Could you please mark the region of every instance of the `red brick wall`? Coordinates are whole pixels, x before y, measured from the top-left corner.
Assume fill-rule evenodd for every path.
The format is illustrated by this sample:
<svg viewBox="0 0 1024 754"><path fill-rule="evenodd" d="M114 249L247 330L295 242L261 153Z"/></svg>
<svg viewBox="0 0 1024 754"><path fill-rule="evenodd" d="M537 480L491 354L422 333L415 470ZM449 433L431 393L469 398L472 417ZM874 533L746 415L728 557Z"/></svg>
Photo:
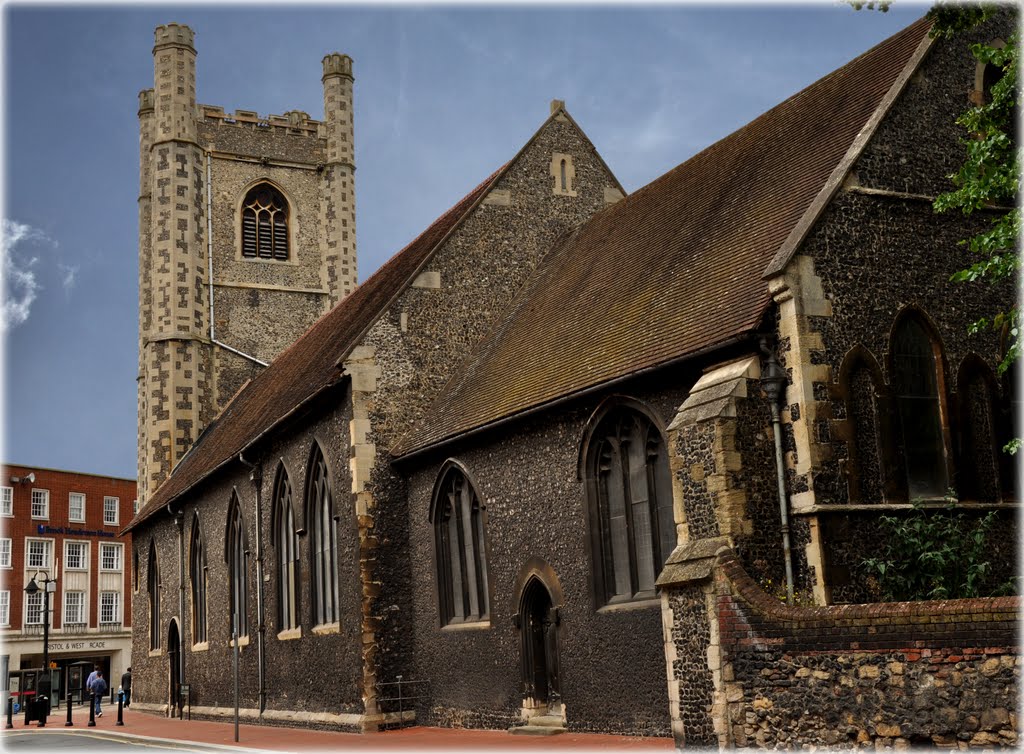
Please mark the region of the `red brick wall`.
<svg viewBox="0 0 1024 754"><path fill-rule="evenodd" d="M73 535L66 538L89 541L90 574L89 627L96 627L99 616L99 598L97 592L100 542L123 542L123 584L121 614L125 627L131 626L131 570L132 558L131 535L119 536L120 532L133 517L133 503L136 498L136 481L88 474L21 466L1 465L0 470L0 485L13 488L13 517L0 517L0 536L12 539L11 571L6 571L6 588L10 590L10 627L16 630L21 628L24 596L25 537L41 537L53 540L53 556L63 558L64 534L48 533L38 534L39 525L65 530L69 528L110 532L114 537ZM49 489L49 518L45 520L31 518L31 497L33 489ZM69 495L74 492L86 495L85 522L69 521ZM103 524L103 500L105 496L119 497L119 525ZM62 626L62 584L58 581L56 594L51 596L51 626ZM35 474L35 482L11 482L11 477L26 477L30 472Z"/></svg>

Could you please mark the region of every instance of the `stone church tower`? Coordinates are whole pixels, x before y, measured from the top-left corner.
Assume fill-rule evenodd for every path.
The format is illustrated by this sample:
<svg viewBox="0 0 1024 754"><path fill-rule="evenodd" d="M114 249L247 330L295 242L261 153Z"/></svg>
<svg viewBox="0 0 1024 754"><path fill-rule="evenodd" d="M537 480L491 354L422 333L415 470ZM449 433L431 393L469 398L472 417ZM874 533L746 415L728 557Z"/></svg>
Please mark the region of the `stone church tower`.
<svg viewBox="0 0 1024 754"><path fill-rule="evenodd" d="M240 388L356 285L354 173L351 58L335 53L323 58L324 120L318 122L299 110L263 117L252 111L225 112L221 107L196 104L196 52L193 32L188 26L170 24L155 28L154 88L140 91L139 302L138 451L139 500L142 505Z"/></svg>

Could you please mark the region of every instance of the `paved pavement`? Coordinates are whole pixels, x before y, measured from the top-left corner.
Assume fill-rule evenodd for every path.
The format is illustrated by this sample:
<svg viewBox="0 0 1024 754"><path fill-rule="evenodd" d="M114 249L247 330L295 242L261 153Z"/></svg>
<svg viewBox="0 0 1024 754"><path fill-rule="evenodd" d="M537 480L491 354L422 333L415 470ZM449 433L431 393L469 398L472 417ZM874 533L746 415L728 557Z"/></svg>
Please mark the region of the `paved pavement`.
<svg viewBox="0 0 1024 754"><path fill-rule="evenodd" d="M74 726L65 727L65 714L51 715L45 728L24 724L24 718L15 717L13 730L0 729L0 742L5 750L46 751L75 747L76 742L92 751L124 752L151 749L206 752L255 751L289 752L334 751L342 749L357 749L379 751L438 749L453 749L474 751L494 749L528 751L563 749L609 750L672 750L672 738L649 738L569 733L547 737L514 736L505 731L460 730L416 727L365 735L267 726L239 725L239 741L234 741L234 723L170 719L154 714L131 710L124 712L124 726L116 726L116 709L105 707L104 717L96 719L96 727L87 727L88 714L85 708L74 708Z"/></svg>

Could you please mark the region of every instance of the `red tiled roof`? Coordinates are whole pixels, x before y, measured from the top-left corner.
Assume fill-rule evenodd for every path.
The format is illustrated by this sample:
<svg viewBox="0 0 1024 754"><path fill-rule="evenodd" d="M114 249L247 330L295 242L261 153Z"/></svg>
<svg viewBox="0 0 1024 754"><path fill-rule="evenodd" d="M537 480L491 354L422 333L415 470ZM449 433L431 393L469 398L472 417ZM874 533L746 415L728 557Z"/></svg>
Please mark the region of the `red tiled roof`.
<svg viewBox="0 0 1024 754"><path fill-rule="evenodd" d="M846 163L851 162L877 119L905 81L930 26L923 18L621 201L599 213L545 259L504 318L442 392L422 422L392 448L393 456L401 457L606 382L694 354L756 329L770 301L763 275L770 262L825 203Z"/></svg>
<svg viewBox="0 0 1024 754"><path fill-rule="evenodd" d="M408 285L442 240L450 233L504 171L507 165L500 168L446 212L349 295L316 322L247 386L240 390L196 442L125 530L130 530L232 459L303 404L342 379L341 362L361 340L364 334L393 299Z"/></svg>

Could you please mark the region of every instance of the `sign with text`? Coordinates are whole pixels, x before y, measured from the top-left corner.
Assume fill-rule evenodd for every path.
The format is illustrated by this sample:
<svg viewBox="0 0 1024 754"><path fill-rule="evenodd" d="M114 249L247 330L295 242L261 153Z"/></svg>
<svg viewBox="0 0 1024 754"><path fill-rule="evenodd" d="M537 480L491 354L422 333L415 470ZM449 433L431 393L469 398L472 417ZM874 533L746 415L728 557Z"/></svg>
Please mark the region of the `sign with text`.
<svg viewBox="0 0 1024 754"><path fill-rule="evenodd" d="M115 538L115 532L99 530L91 530L68 527L56 527L40 524L37 527L37 535L52 534L57 534L71 536L77 536L100 537Z"/></svg>
<svg viewBox="0 0 1024 754"><path fill-rule="evenodd" d="M81 640L79 641L69 641L49 642L48 647L50 652L65 651L79 651L102 650L107 649L107 641L103 640Z"/></svg>

